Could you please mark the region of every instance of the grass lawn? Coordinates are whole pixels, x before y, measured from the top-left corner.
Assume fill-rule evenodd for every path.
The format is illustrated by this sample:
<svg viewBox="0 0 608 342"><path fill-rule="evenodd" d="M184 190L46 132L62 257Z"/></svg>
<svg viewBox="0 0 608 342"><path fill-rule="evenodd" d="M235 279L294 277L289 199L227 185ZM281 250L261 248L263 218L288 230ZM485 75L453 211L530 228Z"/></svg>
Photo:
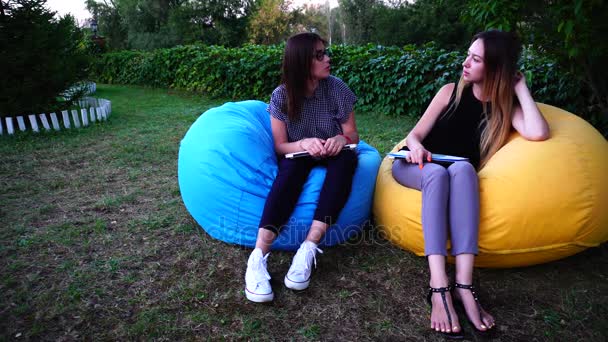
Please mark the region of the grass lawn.
<svg viewBox="0 0 608 342"><path fill-rule="evenodd" d="M367 229L361 243L327 248L318 260L318 270L309 289L299 294L285 289L281 282L294 254L273 252L268 262L276 298L269 306L248 302L243 294L245 265L250 250L216 241L197 226L182 204L177 181L177 157L179 142L191 124L202 112L223 102L166 90L100 85L96 96L112 100L113 115L108 122L79 130L0 138L0 340L12 340L16 337L37 340L212 339L275 340L443 340L427 329L429 311L424 300L428 277L425 259L413 256L376 236L373 228ZM608 250L605 245L563 260L539 266L515 269L479 269L474 272L483 287L481 295L486 308L497 317L500 341L575 340L600 341L608 338ZM409 119L359 112L357 118L361 137L384 154L403 137L414 122Z"/></svg>

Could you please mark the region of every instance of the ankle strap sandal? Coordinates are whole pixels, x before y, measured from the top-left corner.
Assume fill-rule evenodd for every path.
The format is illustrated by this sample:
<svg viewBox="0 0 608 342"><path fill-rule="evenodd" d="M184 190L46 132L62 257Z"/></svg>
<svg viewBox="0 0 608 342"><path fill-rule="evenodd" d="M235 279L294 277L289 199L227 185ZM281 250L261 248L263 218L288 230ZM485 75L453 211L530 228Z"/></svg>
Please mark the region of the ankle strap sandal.
<svg viewBox="0 0 608 342"><path fill-rule="evenodd" d="M479 314L479 318L483 325L482 310L477 293L473 285L467 285L455 283L455 287L460 289L469 290L473 297L477 306ZM493 333L495 329L492 329L492 327L488 327L487 330L479 330L475 325L469 318L468 315L465 315L470 324L476 331L478 333L484 336L487 336ZM463 307L464 310L464 303L462 303ZM459 300L462 302L462 299Z"/></svg>
<svg viewBox="0 0 608 342"><path fill-rule="evenodd" d="M449 284L447 287L443 287L437 288L429 287L427 297L427 301L432 310L432 295L435 293L440 293L444 307L444 309L447 315L449 326L453 327L451 314L449 310L446 296L445 292L451 292L453 288ZM451 332L440 332L445 338L459 340L464 338L461 327L460 332L449 331Z"/></svg>

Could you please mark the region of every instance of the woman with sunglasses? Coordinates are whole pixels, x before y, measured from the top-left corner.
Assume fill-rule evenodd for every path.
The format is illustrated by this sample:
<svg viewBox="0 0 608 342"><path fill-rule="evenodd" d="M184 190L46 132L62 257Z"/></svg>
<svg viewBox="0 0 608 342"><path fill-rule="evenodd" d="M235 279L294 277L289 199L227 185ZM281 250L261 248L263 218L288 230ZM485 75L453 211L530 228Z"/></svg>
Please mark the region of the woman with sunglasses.
<svg viewBox="0 0 608 342"><path fill-rule="evenodd" d="M536 105L521 73L517 71L517 64L522 46L515 34L494 30L477 34L470 45L459 82L447 84L440 89L421 118L405 139L410 152L408 159L396 161L393 165L392 174L396 181L405 186L422 191L422 221L425 251L430 268L430 284L427 299L432 308L430 328L457 340L464 337L453 305L452 298L463 305L466 316L476 332L488 335L495 324L494 318L481 307L473 282L474 257L478 252L479 192L477 173L506 142L513 128L527 140L546 140L549 136L549 127ZM431 152L467 157L470 162L461 161L445 166L433 163ZM455 289L450 285L446 270L447 243L448 235L451 241L451 253L455 258Z"/></svg>
<svg viewBox="0 0 608 342"><path fill-rule="evenodd" d="M291 215L304 185L312 168L319 165L326 166L326 174L312 222L305 241L300 246L284 279L285 286L294 290L305 290L309 285L313 261L316 267L316 253L321 251L317 246L328 228L337 218L350 194L352 181L357 164L356 151L342 149L346 144L357 143L359 139L353 109L356 97L344 82L330 74L330 59L327 53L325 40L313 33L300 33L289 38L284 51L281 84L273 91L268 108L276 153L279 157L277 175L266 201L259 227L255 248L249 259L245 277L246 287L245 292L248 299L255 302L271 302L274 297L267 268L267 262L271 245ZM282 157L286 154L306 150L311 157L290 159Z"/></svg>

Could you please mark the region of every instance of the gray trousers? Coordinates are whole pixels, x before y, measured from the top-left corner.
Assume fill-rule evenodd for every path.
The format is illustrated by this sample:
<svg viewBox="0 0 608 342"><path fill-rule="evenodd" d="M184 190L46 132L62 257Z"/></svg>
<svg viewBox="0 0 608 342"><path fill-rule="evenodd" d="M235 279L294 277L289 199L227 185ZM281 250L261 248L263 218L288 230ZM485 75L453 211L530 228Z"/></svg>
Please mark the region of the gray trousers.
<svg viewBox="0 0 608 342"><path fill-rule="evenodd" d="M459 254L478 254L479 200L479 189L477 173L474 167L468 162L456 162L447 167L432 163L425 163L423 169L419 169L418 164L409 163L403 160L395 160L392 169L392 173L395 180L406 187L422 191L422 223L425 246L425 255L447 255L448 228L451 242L451 254L455 256Z"/></svg>

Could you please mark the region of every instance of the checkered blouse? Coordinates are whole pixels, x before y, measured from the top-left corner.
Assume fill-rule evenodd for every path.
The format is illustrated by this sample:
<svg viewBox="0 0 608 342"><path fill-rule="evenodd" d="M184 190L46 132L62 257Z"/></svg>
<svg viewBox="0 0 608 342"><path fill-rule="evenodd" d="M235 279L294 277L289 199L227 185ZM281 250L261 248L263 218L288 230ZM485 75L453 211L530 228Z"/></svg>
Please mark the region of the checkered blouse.
<svg viewBox="0 0 608 342"><path fill-rule="evenodd" d="M288 117L287 112L287 92L285 86L281 85L274 90L267 111L274 117L286 123L289 143L306 138L316 137L317 138L326 139L343 133L341 125L347 121L356 101L356 97L346 84L338 78L330 75L327 79L320 80L317 88L312 97L306 97L302 104L302 111L300 117L297 121L291 122Z"/></svg>

